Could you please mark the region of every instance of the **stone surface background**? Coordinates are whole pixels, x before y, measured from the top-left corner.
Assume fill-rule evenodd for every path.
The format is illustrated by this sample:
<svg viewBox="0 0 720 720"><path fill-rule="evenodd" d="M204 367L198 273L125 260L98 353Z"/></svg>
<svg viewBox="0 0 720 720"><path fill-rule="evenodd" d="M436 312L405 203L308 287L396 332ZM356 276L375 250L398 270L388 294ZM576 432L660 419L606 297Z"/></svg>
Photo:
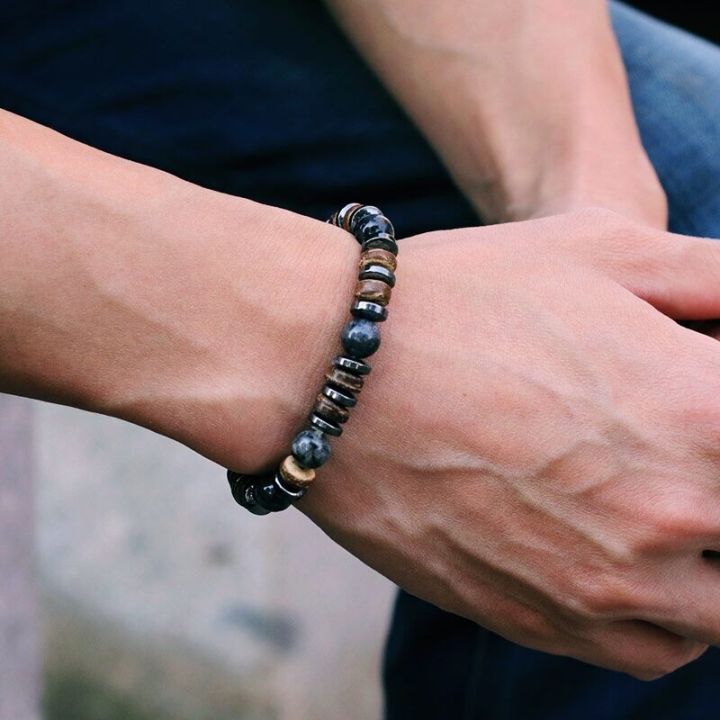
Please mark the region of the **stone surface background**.
<svg viewBox="0 0 720 720"><path fill-rule="evenodd" d="M36 486L37 560L41 589L42 643L45 671L45 718L67 720L146 720L306 720L379 718L379 660L393 593L391 585L338 547L295 510L272 518L255 518L237 508L229 495L222 469L177 444L125 423L39 402L34 405Z"/></svg>

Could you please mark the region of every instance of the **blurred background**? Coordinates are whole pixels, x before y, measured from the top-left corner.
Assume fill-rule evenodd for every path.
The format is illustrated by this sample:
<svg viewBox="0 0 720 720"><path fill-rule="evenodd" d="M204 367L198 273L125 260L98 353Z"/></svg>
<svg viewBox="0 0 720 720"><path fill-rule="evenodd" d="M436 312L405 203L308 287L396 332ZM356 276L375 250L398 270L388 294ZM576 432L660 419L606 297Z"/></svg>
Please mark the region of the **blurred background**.
<svg viewBox="0 0 720 720"><path fill-rule="evenodd" d="M234 505L221 469L175 443L122 422L48 404L28 403L32 408L37 561L40 589L40 652L43 662L43 717L47 720L269 720L378 718L380 713L379 674L380 654L393 593L392 585L335 545L296 510L270 518L255 518Z"/></svg>

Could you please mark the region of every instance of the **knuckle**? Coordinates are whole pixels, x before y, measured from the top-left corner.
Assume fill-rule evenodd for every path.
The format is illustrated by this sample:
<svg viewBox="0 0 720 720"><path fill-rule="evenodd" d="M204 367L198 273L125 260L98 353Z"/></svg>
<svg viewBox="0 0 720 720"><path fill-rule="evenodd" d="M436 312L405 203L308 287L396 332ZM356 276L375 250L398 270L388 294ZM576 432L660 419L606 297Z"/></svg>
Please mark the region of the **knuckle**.
<svg viewBox="0 0 720 720"><path fill-rule="evenodd" d="M679 487L654 498L648 498L641 528L636 536L635 549L642 555L651 555L666 552L685 545L699 536L703 531L701 519L706 513L700 498L694 493L690 493L686 488Z"/></svg>
<svg viewBox="0 0 720 720"><path fill-rule="evenodd" d="M639 594L633 585L619 572L586 571L581 573L571 573L563 596L566 609L576 618L587 621L597 621L614 619L628 615L639 606Z"/></svg>

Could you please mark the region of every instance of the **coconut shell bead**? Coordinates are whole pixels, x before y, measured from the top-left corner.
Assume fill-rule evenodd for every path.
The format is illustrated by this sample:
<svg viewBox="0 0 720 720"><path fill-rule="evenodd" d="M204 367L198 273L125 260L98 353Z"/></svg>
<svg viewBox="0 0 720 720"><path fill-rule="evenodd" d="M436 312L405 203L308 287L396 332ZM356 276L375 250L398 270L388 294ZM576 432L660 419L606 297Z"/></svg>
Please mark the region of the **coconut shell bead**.
<svg viewBox="0 0 720 720"><path fill-rule="evenodd" d="M314 413L330 423L337 424L344 424L349 418L349 413L348 409L341 406L334 402L323 394L321 393L316 396L316 402L313 409Z"/></svg>
<svg viewBox="0 0 720 720"><path fill-rule="evenodd" d="M296 488L305 488L312 484L315 478L315 470L312 468L306 468L301 466L293 455L288 455L282 462L279 468L279 472L282 480Z"/></svg>
<svg viewBox="0 0 720 720"><path fill-rule="evenodd" d="M396 257L391 252L378 248L365 251L361 255L358 268L361 270L370 265L379 265L385 267L389 270L395 272L397 265Z"/></svg>
<svg viewBox="0 0 720 720"><path fill-rule="evenodd" d="M391 287L386 283L380 280L372 279L359 280L355 289L355 297L359 300L363 300L376 303L382 306L386 306L389 302L391 297L392 291Z"/></svg>
<svg viewBox="0 0 720 720"><path fill-rule="evenodd" d="M362 389L364 382L362 377L344 371L338 368L332 368L325 376L329 384L338 389L350 393L357 393Z"/></svg>

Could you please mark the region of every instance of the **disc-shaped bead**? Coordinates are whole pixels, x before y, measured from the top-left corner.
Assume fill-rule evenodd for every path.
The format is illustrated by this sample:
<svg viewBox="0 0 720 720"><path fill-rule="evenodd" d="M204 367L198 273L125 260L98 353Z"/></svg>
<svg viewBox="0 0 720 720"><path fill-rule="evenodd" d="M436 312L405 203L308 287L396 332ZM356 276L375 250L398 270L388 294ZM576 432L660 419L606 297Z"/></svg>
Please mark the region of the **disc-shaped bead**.
<svg viewBox="0 0 720 720"><path fill-rule="evenodd" d="M334 357L333 364L334 366L353 373L361 375L365 375L369 374L371 370L371 366L367 363L361 360L347 357L341 355Z"/></svg>
<svg viewBox="0 0 720 720"><path fill-rule="evenodd" d="M375 279L387 283L392 288L395 284L395 276L392 271L383 266L377 265L369 265L360 271L359 276L359 280Z"/></svg>
<svg viewBox="0 0 720 720"><path fill-rule="evenodd" d="M323 394L321 393L317 395L315 404L313 410L316 414L326 421L335 424L344 424L349 418L349 413L348 409L338 405Z"/></svg>
<svg viewBox="0 0 720 720"><path fill-rule="evenodd" d="M330 385L344 392L351 393L358 393L362 389L364 382L363 378L335 367L326 373L325 377Z"/></svg>
<svg viewBox="0 0 720 720"><path fill-rule="evenodd" d="M336 423L325 419L315 412L312 412L309 418L311 425L325 434L337 437L341 435L343 431L342 427ZM318 397L323 397L322 395Z"/></svg>
<svg viewBox="0 0 720 720"><path fill-rule="evenodd" d="M302 467L293 455L288 455L282 462L279 468L279 472L282 479L292 486L300 488L309 486L315 480L315 470L311 467Z"/></svg>
<svg viewBox="0 0 720 720"><path fill-rule="evenodd" d="M392 291L391 287L386 283L380 280L370 279L365 280L359 280L355 289L355 297L358 299L376 303L382 306L386 306L389 302L391 297Z"/></svg>
<svg viewBox="0 0 720 720"><path fill-rule="evenodd" d="M378 248L365 251L361 255L359 263L359 267L361 270L370 265L381 265L394 272L397 267L397 261L395 255L388 251Z"/></svg>

